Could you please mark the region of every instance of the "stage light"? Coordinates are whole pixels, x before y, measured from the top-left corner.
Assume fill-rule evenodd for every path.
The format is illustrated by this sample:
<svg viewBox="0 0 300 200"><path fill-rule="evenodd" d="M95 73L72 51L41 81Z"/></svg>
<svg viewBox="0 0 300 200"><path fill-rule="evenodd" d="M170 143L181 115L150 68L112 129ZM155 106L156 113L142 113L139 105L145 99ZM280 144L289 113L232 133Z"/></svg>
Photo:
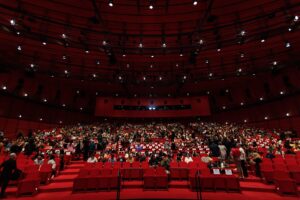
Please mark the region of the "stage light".
<svg viewBox="0 0 300 200"><path fill-rule="evenodd" d="M82 106L81 108L80 106L80 110L83 110Z"/></svg>
<svg viewBox="0 0 300 200"><path fill-rule="evenodd" d="M13 19L11 19L10 22L11 25L14 26L16 25L16 21Z"/></svg>
<svg viewBox="0 0 300 200"><path fill-rule="evenodd" d="M209 62L208 58L207 60L206 58L205 63L208 64Z"/></svg>
<svg viewBox="0 0 300 200"><path fill-rule="evenodd" d="M291 32L292 30L292 28L288 28L288 31Z"/></svg>
<svg viewBox="0 0 300 200"><path fill-rule="evenodd" d="M126 67L129 68L130 66L130 64L126 64Z"/></svg>
<svg viewBox="0 0 300 200"><path fill-rule="evenodd" d="M143 78L144 82L146 79L145 75Z"/></svg>
<svg viewBox="0 0 300 200"><path fill-rule="evenodd" d="M154 58L154 55L149 56L152 58Z"/></svg>
<svg viewBox="0 0 300 200"><path fill-rule="evenodd" d="M143 44L141 43L139 43L138 47L141 48L143 48Z"/></svg>
<svg viewBox="0 0 300 200"><path fill-rule="evenodd" d="M191 94L188 93L185 95L189 96Z"/></svg>
<svg viewBox="0 0 300 200"><path fill-rule="evenodd" d="M149 110L153 110L152 109L151 105L150 107L148 107Z"/></svg>
<svg viewBox="0 0 300 200"><path fill-rule="evenodd" d="M96 79L97 75L95 73L92 75L94 79L95 77Z"/></svg>
<svg viewBox="0 0 300 200"><path fill-rule="evenodd" d="M227 93L230 91L227 89L224 91Z"/></svg>
<svg viewBox="0 0 300 200"><path fill-rule="evenodd" d="M100 65L100 61L98 59L96 62L97 65Z"/></svg>
<svg viewBox="0 0 300 200"><path fill-rule="evenodd" d="M183 77L184 80L188 78L187 77L185 74Z"/></svg>
<svg viewBox="0 0 300 200"><path fill-rule="evenodd" d="M18 31L15 33L18 35L22 34Z"/></svg>
<svg viewBox="0 0 300 200"><path fill-rule="evenodd" d="M183 54L181 52L180 57L183 57Z"/></svg>
<svg viewBox="0 0 300 200"><path fill-rule="evenodd" d="M58 122L61 124L64 122L60 121Z"/></svg>
<svg viewBox="0 0 300 200"><path fill-rule="evenodd" d="M244 58L244 53L241 53L240 56L242 58Z"/></svg>
<svg viewBox="0 0 300 200"><path fill-rule="evenodd" d="M204 42L204 40L200 39L199 42L199 43L201 46Z"/></svg>
<svg viewBox="0 0 300 200"><path fill-rule="evenodd" d="M122 80L122 76L119 76L118 79L121 80Z"/></svg>
<svg viewBox="0 0 300 200"><path fill-rule="evenodd" d="M64 70L64 73L67 74L69 73L68 70Z"/></svg>
<svg viewBox="0 0 300 200"><path fill-rule="evenodd" d="M150 68L153 68L153 65L151 63Z"/></svg>
<svg viewBox="0 0 300 200"><path fill-rule="evenodd" d="M198 1L196 0L194 0L193 3L193 4L195 7L198 3Z"/></svg>
<svg viewBox="0 0 300 200"><path fill-rule="evenodd" d="M23 50L22 49L22 48L19 44L17 47L18 52L19 51Z"/></svg>

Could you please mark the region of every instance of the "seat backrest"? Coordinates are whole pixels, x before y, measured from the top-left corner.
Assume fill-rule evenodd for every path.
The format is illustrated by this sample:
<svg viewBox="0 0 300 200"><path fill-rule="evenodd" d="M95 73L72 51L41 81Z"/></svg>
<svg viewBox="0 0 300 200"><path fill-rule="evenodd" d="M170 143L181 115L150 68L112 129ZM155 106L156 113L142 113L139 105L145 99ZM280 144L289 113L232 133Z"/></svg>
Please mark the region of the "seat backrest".
<svg viewBox="0 0 300 200"><path fill-rule="evenodd" d="M300 171L300 165L296 164L288 164L287 167L289 171Z"/></svg>
<svg viewBox="0 0 300 200"><path fill-rule="evenodd" d="M183 161L179 162L179 167L184 168L188 168L188 164L185 162L181 162Z"/></svg>
<svg viewBox="0 0 300 200"><path fill-rule="evenodd" d="M274 171L274 179L290 179L290 176L288 172L286 171Z"/></svg>
<svg viewBox="0 0 300 200"><path fill-rule="evenodd" d="M154 168L150 167L146 169L145 168L144 175L155 175L156 172Z"/></svg>
<svg viewBox="0 0 300 200"><path fill-rule="evenodd" d="M277 163L276 164L275 163L273 167L275 171L276 170L282 170L280 171L284 170L287 170L287 168L285 164Z"/></svg>
<svg viewBox="0 0 300 200"><path fill-rule="evenodd" d="M156 174L161 175L165 175L166 173L166 172L165 168L161 167L157 167L156 170Z"/></svg>
<svg viewBox="0 0 300 200"><path fill-rule="evenodd" d="M131 163L127 162L124 162L122 166L122 168L130 168L131 167Z"/></svg>
<svg viewBox="0 0 300 200"><path fill-rule="evenodd" d="M121 167L121 162L114 162L113 164L113 168L116 169L122 168Z"/></svg>
<svg viewBox="0 0 300 200"><path fill-rule="evenodd" d="M100 169L94 168L96 169L91 169L89 170L89 174L92 178L94 176L98 176L102 173L100 173Z"/></svg>
<svg viewBox="0 0 300 200"><path fill-rule="evenodd" d="M79 176L87 176L89 174L89 170L85 168L81 168L83 169L80 169L79 174Z"/></svg>
<svg viewBox="0 0 300 200"><path fill-rule="evenodd" d="M140 162L136 162L136 161L132 163L132 168L140 168Z"/></svg>
<svg viewBox="0 0 300 200"><path fill-rule="evenodd" d="M173 168L177 168L178 166L178 162L170 162L170 167Z"/></svg>
<svg viewBox="0 0 300 200"><path fill-rule="evenodd" d="M141 167L144 169L149 168L149 163L145 161L141 163Z"/></svg>

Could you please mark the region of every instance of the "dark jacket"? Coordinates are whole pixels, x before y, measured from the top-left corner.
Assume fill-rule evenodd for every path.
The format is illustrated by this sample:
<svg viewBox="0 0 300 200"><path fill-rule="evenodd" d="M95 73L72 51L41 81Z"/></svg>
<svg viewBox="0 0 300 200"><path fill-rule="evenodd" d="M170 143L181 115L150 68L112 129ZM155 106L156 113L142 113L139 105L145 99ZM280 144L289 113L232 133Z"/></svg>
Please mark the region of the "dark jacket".
<svg viewBox="0 0 300 200"><path fill-rule="evenodd" d="M3 169L1 173L1 177L4 178L10 178L12 174L12 173L17 167L16 160L13 159L9 159L5 161L0 165L0 168L4 168Z"/></svg>

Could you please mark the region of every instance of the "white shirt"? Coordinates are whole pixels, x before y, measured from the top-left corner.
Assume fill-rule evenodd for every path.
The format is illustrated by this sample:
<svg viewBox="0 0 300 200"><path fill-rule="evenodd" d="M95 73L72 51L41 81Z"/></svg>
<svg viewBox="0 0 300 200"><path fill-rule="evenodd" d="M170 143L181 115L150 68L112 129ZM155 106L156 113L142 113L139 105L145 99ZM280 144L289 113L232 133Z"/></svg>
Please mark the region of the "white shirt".
<svg viewBox="0 0 300 200"><path fill-rule="evenodd" d="M240 154L240 160L246 160L246 154L243 148L241 147L239 148Z"/></svg>
<svg viewBox="0 0 300 200"><path fill-rule="evenodd" d="M90 163L94 163L98 162L97 158L95 157L92 157L88 158L87 162Z"/></svg>
<svg viewBox="0 0 300 200"><path fill-rule="evenodd" d="M192 157L185 157L185 160L184 160L186 163L193 162L193 161Z"/></svg>
<svg viewBox="0 0 300 200"><path fill-rule="evenodd" d="M56 168L56 164L55 160L52 159L48 161L49 162L47 163L52 165L52 169L55 170Z"/></svg>

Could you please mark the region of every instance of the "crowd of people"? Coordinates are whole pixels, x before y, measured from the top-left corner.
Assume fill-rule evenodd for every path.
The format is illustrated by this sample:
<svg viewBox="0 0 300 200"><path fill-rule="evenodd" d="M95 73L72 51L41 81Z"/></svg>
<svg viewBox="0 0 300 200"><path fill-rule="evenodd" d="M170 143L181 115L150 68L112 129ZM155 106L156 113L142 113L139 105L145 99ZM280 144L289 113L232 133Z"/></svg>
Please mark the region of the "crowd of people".
<svg viewBox="0 0 300 200"><path fill-rule="evenodd" d="M296 151L300 151L300 141L283 132L270 131L231 124L225 124L201 122L181 123L157 123L156 122L139 124L129 123L103 123L88 125L82 125L70 126L49 130L31 132L26 136L21 132L15 140L10 140L5 137L5 133L0 135L0 155L6 154L10 153L12 158L22 152L27 156L31 156L35 164L40 165L44 164L44 159L47 158L47 163L52 165L53 169L53 175L55 175L56 162L55 157L61 158L59 167L64 168L63 157L66 153L72 154L73 159L82 159L90 163L101 162L114 162L118 161L123 162L146 161L152 166L162 165L168 172L171 161L182 161L187 163L192 162L195 157L201 157L202 161L207 163L208 167L216 165L221 166L225 166L231 163L235 163L240 177L243 178L248 176L248 165L255 166L256 175L260 176L259 164L262 160L262 156L269 158L273 158L276 154L292 154ZM3 170L0 179L2 186L2 191L5 186L3 179L7 179L4 174L13 172ZM0 167L5 167L4 162Z"/></svg>

